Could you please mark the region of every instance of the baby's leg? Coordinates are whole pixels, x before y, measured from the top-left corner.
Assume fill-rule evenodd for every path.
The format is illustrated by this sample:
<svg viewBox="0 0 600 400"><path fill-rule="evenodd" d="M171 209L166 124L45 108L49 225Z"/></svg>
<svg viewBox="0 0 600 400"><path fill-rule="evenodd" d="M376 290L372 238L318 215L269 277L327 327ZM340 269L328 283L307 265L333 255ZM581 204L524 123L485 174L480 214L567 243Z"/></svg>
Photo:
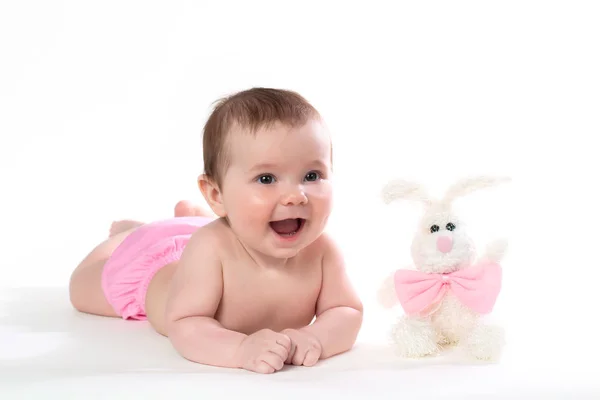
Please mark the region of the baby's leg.
<svg viewBox="0 0 600 400"><path fill-rule="evenodd" d="M112 223L108 239L93 249L72 273L69 288L71 304L79 311L92 314L114 317L118 316L105 298L101 285L101 278L104 265L113 252L126 237L136 229L145 223L133 220L121 220ZM166 292L170 279L171 271L174 267L169 266L162 269L152 281L148 290L152 293L150 303L149 319L156 330L162 333L163 318L160 312L154 312L164 307L163 300L167 300L165 294L163 299L163 291ZM208 210L183 199L174 206L174 217L197 216L213 216ZM155 315L161 315L157 320ZM155 291L154 287L159 287Z"/></svg>
<svg viewBox="0 0 600 400"><path fill-rule="evenodd" d="M104 316L114 317L118 316L105 298L101 285L101 278L104 265L113 252L126 237L138 227L136 227L117 233L94 248L84 259L73 272L71 276L69 288L70 300L74 308L82 312Z"/></svg>
<svg viewBox="0 0 600 400"><path fill-rule="evenodd" d="M174 208L174 217L199 216L213 216L209 211L203 208L198 205L186 200L182 200L177 202ZM122 232L144 225L144 222L133 220L121 220L113 222L110 228L109 237L111 237Z"/></svg>
<svg viewBox="0 0 600 400"><path fill-rule="evenodd" d="M215 215L198 205L186 200L181 200L175 205L174 212L175 217L198 216L202 216L211 217Z"/></svg>
<svg viewBox="0 0 600 400"><path fill-rule="evenodd" d="M112 223L110 228L109 237L112 237L122 232L128 231L141 226L145 224L139 221L131 220L119 220Z"/></svg>

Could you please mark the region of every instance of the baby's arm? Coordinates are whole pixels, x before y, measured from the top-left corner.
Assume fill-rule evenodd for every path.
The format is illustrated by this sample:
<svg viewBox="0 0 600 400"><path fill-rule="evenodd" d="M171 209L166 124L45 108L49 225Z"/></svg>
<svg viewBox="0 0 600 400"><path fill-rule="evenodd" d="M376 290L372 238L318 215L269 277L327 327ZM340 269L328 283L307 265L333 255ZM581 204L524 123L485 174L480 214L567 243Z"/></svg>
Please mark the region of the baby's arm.
<svg viewBox="0 0 600 400"><path fill-rule="evenodd" d="M225 367L237 367L236 352L246 335L225 329L213 318L216 312L221 299L223 284L221 264L216 250L218 238L211 232L201 229L192 236L184 251L172 280L167 302L166 311L167 330L168 336L176 350L185 358L195 362Z"/></svg>
<svg viewBox="0 0 600 400"><path fill-rule="evenodd" d="M344 260L340 250L331 239L326 238L326 246L323 260L322 271L323 276L320 295L318 299L316 311L316 319L314 323L301 329L316 336L320 342L322 347L321 360L349 350L353 347L362 323L363 311L362 303L353 288L346 273Z"/></svg>
<svg viewBox="0 0 600 400"><path fill-rule="evenodd" d="M184 358L199 363L221 367L240 368L262 373L271 373L282 368L287 357L291 346L290 339L285 335L266 329L247 335L224 328L214 317L222 297L223 285L222 268L217 249L221 248L217 234L206 229L200 229L192 236L186 247L172 280L166 307L167 335L175 348Z"/></svg>

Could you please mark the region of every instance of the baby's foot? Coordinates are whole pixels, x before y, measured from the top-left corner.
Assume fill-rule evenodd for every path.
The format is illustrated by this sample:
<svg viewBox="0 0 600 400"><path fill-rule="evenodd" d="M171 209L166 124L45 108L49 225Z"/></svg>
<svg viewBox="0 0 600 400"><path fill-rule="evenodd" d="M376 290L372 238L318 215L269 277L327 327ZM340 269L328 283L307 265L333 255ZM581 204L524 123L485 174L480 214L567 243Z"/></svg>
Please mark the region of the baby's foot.
<svg viewBox="0 0 600 400"><path fill-rule="evenodd" d="M213 216L208 210L206 210L198 205L196 205L191 202L187 200L181 200L175 205L174 212L174 217L198 216L204 216L208 217Z"/></svg>
<svg viewBox="0 0 600 400"><path fill-rule="evenodd" d="M110 230L109 237L112 237L122 232L144 225L144 223L142 222L131 220L120 220L118 221L114 221L111 225Z"/></svg>

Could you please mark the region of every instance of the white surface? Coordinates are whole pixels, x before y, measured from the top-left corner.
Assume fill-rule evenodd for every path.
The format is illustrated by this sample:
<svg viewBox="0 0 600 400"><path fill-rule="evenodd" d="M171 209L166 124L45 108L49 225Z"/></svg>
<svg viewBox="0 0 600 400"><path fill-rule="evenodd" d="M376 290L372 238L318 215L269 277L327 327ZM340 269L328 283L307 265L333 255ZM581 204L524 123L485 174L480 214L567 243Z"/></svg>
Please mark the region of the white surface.
<svg viewBox="0 0 600 400"><path fill-rule="evenodd" d="M600 97L600 5L596 2L505 1L501 2L350 2L206 1L115 1L89 2L5 1L0 3L0 280L2 303L0 318L0 398L87 398L91 395L112 398L115 390L125 399L134 394L203 398L222 392L264 396L277 392L289 397L328 390L363 399L369 393L409 399L441 394L464 400L478 392L498 393L501 398L534 394L576 399L598 391L598 284L600 277L597 234L599 225L598 144ZM335 149L335 207L329 228L346 254L350 275L366 305L366 315L359 346L354 352L309 370L295 369L267 377L204 368L185 362L144 325L75 314L66 303L66 287L71 271L93 246L105 238L111 220L121 218L151 220L169 215L177 199L201 199L194 180L201 171L200 133L211 104L217 97L252 86L274 86L298 90L318 107L332 129ZM401 203L386 207L378 195L383 184L390 178L415 178L439 193L455 179L472 174L511 175L514 183L461 201L459 205L479 247L500 236L509 239L504 286L495 315L506 324L511 342L499 366L448 365L448 360L413 363L400 362L380 346L391 318L374 305L374 295L383 277L393 269L410 263L409 245L420 208Z"/></svg>
<svg viewBox="0 0 600 400"><path fill-rule="evenodd" d="M291 399L306 398L307 394L322 395L329 394L345 398L396 398L416 399L439 398L466 399L490 398L599 399L600 393L596 361L588 356L573 354L566 356L549 348L541 352L547 338L540 337L540 343L530 342L531 334L510 335L510 343L502 360L497 364L469 363L456 351L431 359L412 361L398 359L383 342L360 342L352 352L323 362L312 368L291 367L271 376L204 366L188 362L174 352L165 338L154 333L146 322L137 322L91 316L75 312L70 309L64 289L56 288L46 289L26 289L0 291L0 399L31 398L213 398L218 395L252 398L273 398L277 394Z"/></svg>

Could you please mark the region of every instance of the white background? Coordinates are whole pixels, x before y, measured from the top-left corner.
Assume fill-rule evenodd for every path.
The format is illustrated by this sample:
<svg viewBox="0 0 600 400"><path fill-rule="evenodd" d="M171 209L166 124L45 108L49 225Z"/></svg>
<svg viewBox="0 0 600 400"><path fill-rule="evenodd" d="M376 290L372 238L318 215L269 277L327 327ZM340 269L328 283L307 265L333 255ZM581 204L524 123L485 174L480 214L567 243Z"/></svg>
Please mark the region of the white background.
<svg viewBox="0 0 600 400"><path fill-rule="evenodd" d="M320 110L333 132L335 151L336 206L329 227L347 254L348 270L367 307L363 337L380 337L389 317L375 306L374 295L384 274L410 262L408 246L421 208L408 202L385 206L378 195L383 184L390 178L416 179L440 195L445 186L464 176L484 174L512 176L513 183L470 196L457 203L480 246L497 237L507 237L511 248L505 263L505 285L496 314L505 320L523 349L544 358L549 352L586 359L596 346L595 323L600 263L598 256L598 134L600 122L600 12L596 2L569 1L435 2L331 2L53 1L3 1L0 6L0 287L66 286L72 270L94 245L106 237L111 220L122 218L149 220L170 216L177 199L202 200L195 181L202 168L201 131L213 101L232 92L258 86L287 88L300 92Z"/></svg>

